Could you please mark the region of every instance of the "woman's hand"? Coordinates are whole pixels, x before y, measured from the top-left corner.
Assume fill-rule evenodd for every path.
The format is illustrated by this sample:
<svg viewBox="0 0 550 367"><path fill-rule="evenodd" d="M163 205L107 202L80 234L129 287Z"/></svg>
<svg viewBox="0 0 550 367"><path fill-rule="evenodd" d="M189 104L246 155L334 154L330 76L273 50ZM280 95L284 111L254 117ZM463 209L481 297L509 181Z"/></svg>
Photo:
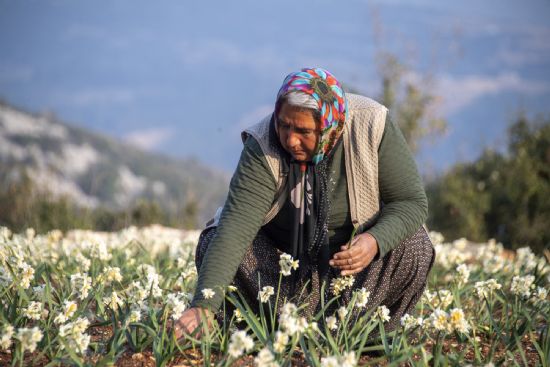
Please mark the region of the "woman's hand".
<svg viewBox="0 0 550 367"><path fill-rule="evenodd" d="M208 309L204 308L197 307L193 307L184 311L182 315L173 325L176 340L179 340L184 334L188 335L192 335L193 332L198 331L194 336L199 339L201 335L200 327L201 327L202 320L206 320L208 328L210 328L212 324L213 315Z"/></svg>
<svg viewBox="0 0 550 367"><path fill-rule="evenodd" d="M376 239L369 233L366 232L354 237L349 248L347 244L340 247L342 251L335 254L329 262L330 265L341 270L341 275L344 276L358 273L369 265L378 252L378 245Z"/></svg>

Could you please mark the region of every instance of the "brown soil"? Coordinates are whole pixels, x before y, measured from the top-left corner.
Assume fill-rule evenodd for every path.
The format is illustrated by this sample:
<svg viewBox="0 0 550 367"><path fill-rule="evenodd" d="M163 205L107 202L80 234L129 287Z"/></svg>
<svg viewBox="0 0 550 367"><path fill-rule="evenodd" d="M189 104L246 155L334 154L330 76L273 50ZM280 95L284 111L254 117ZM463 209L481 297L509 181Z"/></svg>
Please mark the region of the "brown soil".
<svg viewBox="0 0 550 367"><path fill-rule="evenodd" d="M151 351L147 351L140 353L134 353L128 350L119 358L115 364L116 367L155 367L155 360ZM171 367L196 366L202 366L204 362L199 350L194 349L190 349L183 354L179 354L167 365ZM464 352L466 362L473 363L475 358L473 347L469 345L459 343L455 338L445 339L445 341L442 349L444 354L455 352ZM541 362L535 348L531 342L528 335L525 335L521 342L529 366L539 366ZM24 366L30 366L43 367L50 361L45 357L40 357L38 351L31 355L27 355L24 362ZM384 366L388 363L375 354L361 355L359 365L370 364L374 362L379 366ZM232 364L232 366L240 367L245 366L253 366L254 356L249 355L239 359ZM308 365L300 352L296 352L292 358L292 366L302 367ZM502 345L498 345L493 358L494 361L504 360L506 357L506 351ZM11 354L5 353L0 353L0 366L8 366L11 362ZM481 340L481 347L482 355L485 356L489 354L490 350L490 342ZM520 365L524 365L521 355L516 352L514 358ZM92 363L97 362L99 356L91 356L87 360ZM433 346L431 342L428 342L425 347L429 351ZM212 365L221 358L217 355L213 357ZM414 356L414 360L420 360L421 356Z"/></svg>

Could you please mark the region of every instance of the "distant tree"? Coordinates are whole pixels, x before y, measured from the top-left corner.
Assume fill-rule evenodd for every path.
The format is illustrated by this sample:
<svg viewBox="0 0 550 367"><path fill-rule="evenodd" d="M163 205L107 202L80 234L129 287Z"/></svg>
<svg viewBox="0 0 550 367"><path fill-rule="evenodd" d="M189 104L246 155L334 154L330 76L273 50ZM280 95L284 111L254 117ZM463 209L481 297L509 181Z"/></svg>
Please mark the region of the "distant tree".
<svg viewBox="0 0 550 367"><path fill-rule="evenodd" d="M5 226L13 230L20 230L24 221L32 214L32 201L30 200L33 196L33 185L31 179L26 175L24 171L20 171L21 177L19 181L9 180L7 177L3 177L2 181L2 186L3 188L0 193L0 225Z"/></svg>
<svg viewBox="0 0 550 367"><path fill-rule="evenodd" d="M529 123L525 116L520 116L517 122L510 127L509 134L510 139L509 152L509 162L505 171L501 171L503 190L506 195L504 202L508 204L508 216L510 220L503 223L503 229L512 244L519 246L531 245L539 249L550 248L550 120L540 119L533 123ZM498 218L502 218L507 213L501 213Z"/></svg>
<svg viewBox="0 0 550 367"><path fill-rule="evenodd" d="M445 130L447 125L445 120L434 115L434 108L439 97L430 91L429 75L422 76L421 81L413 78L408 67L400 61L395 55L383 52L379 54L379 70L382 80L382 89L379 101L388 108L392 117L398 124L412 152L415 153L418 149L420 141L425 138L442 134Z"/></svg>
<svg viewBox="0 0 550 367"><path fill-rule="evenodd" d="M198 217L199 211L199 207L197 201L192 198L189 198L183 209L182 216L182 222L181 224L183 228L188 229L194 229L199 228Z"/></svg>
<svg viewBox="0 0 550 367"><path fill-rule="evenodd" d="M196 203L191 202L186 206L185 213L186 223L178 223L175 214L166 213L161 207L159 203L153 200L140 199L132 207L116 210L105 207L89 208L83 208L67 197L53 197L38 190L32 180L22 170L20 180L9 180L5 177L0 177L0 226L5 226L16 232L32 227L39 233L44 233L54 229L65 231L76 228L106 231L116 231L132 225L141 226L152 224L183 226L190 228L195 224L198 212Z"/></svg>
<svg viewBox="0 0 550 367"><path fill-rule="evenodd" d="M20 231L32 227L38 232L46 232L53 229L67 230L74 228L92 228L92 223L89 217L84 213L84 209L80 208L67 197L53 198L46 194L38 191L26 172L23 169L20 173L20 179L7 182L4 189L0 191L0 225L5 226L16 231Z"/></svg>
<svg viewBox="0 0 550 367"><path fill-rule="evenodd" d="M430 215L428 223L432 229L439 230L448 238L466 237L475 240L484 241L492 237L502 242L509 248L528 246L539 252L550 247L550 158L550 119L529 122L523 114L509 127L509 142L507 154L501 154L487 149L476 162L458 164L437 180L428 185L427 190L430 203Z"/></svg>
<svg viewBox="0 0 550 367"><path fill-rule="evenodd" d="M163 211L159 204L155 201L145 200L143 199L138 201L134 207L130 211L130 223L138 226L142 226L150 224L161 224L165 222Z"/></svg>

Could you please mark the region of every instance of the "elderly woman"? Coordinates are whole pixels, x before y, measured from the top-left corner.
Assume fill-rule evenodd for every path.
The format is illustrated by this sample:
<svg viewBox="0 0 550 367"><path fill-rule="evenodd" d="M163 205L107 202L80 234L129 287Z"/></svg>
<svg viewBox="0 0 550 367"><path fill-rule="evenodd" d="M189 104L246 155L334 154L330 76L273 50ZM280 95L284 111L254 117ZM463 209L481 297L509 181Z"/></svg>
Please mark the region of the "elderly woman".
<svg viewBox="0 0 550 367"><path fill-rule="evenodd" d="M199 324L202 311L210 315L219 311L228 285L234 284L254 310L258 310L258 291L269 284L277 290L280 254L287 253L300 262L292 276L283 277L280 296L299 304L307 303L304 313L312 315L321 308L321 291L326 290L325 299L331 299L329 287L321 287L339 276L354 275L354 285L341 293L340 302L349 302L353 291L364 287L370 294L367 309L383 304L391 311L387 329L393 329L405 313L410 313L423 292L434 255L433 247L422 225L427 216L427 200L414 160L400 131L388 117L387 109L369 98L344 92L336 78L325 69L312 68L289 74L278 93L273 113L243 133L244 148L230 184L228 196L223 209L201 234L196 254L198 284L192 304L175 325L176 335L194 330Z"/></svg>

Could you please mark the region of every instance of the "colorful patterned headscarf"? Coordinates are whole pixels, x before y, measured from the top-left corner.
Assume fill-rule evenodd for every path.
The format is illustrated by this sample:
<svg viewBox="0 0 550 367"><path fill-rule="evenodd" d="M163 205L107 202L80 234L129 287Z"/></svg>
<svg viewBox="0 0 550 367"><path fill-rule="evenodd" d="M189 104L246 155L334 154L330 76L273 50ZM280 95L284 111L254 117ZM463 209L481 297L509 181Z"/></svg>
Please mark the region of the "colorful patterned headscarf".
<svg viewBox="0 0 550 367"><path fill-rule="evenodd" d="M322 123L320 139L312 160L314 164L318 164L332 149L336 144L339 138L342 133L347 112L347 103L343 89L337 79L329 72L320 68L305 68L300 71L289 74L285 79L277 95L277 101L274 113L278 114L281 97L292 91L300 91L309 94L317 101Z"/></svg>

